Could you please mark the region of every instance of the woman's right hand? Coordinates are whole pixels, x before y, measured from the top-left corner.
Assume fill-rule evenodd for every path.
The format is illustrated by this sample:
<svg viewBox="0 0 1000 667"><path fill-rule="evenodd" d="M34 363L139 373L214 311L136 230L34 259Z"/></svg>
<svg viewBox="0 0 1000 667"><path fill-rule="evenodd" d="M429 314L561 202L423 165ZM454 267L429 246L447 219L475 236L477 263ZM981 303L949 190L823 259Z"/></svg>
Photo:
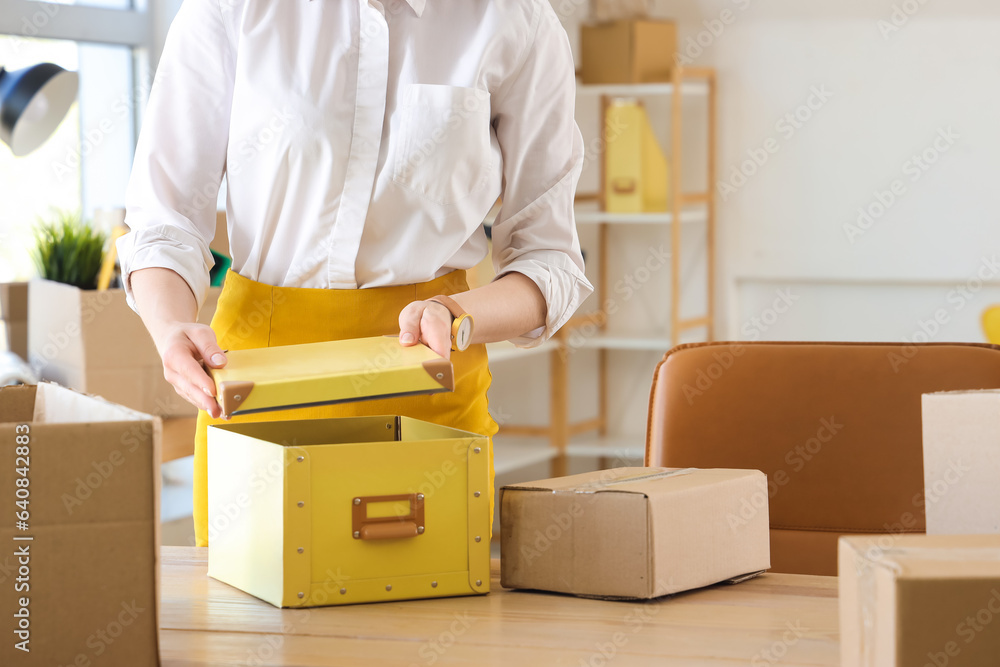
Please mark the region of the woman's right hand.
<svg viewBox="0 0 1000 667"><path fill-rule="evenodd" d="M225 365L226 359L218 344L216 334L209 326L197 323L198 305L193 293L183 278L173 270L159 267L134 270L127 278L134 292L137 308L163 362L164 376L182 398L216 418L222 416L222 409L217 400L214 382L202 365L203 359L206 367L219 368Z"/></svg>
<svg viewBox="0 0 1000 667"><path fill-rule="evenodd" d="M213 418L222 417L222 410L216 398L216 390L214 382L200 362L211 368L220 368L226 365L226 358L218 344L216 334L209 326L198 323L177 323L166 330L157 345L163 363L164 377L174 388L179 395L196 407L207 412Z"/></svg>

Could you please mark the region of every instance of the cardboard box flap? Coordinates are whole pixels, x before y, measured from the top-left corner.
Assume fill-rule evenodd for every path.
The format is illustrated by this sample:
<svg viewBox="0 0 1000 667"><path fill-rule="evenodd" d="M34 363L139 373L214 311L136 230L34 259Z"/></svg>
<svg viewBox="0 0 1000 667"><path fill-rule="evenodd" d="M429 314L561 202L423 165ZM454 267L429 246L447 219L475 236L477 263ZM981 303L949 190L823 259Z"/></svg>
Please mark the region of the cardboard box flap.
<svg viewBox="0 0 1000 667"><path fill-rule="evenodd" d="M101 398L79 393L53 383L43 382L38 384L35 397L32 422L39 423L58 424L154 420L154 417L107 401Z"/></svg>
<svg viewBox="0 0 1000 667"><path fill-rule="evenodd" d="M978 395L991 395L993 396L1000 395L1000 389L992 388L985 388L983 389L971 389L953 390L934 392L930 392L923 394L926 396L942 397L953 396Z"/></svg>
<svg viewBox="0 0 1000 667"><path fill-rule="evenodd" d="M638 493L648 497L712 485L732 479L740 479L749 476L764 476L761 472L753 470L645 467L628 467L597 471L567 477L555 478L506 486L513 489L557 492L586 493L613 492ZM690 475L697 471L699 475Z"/></svg>
<svg viewBox="0 0 1000 667"><path fill-rule="evenodd" d="M625 467L615 469L595 471L566 477L553 478L517 484L507 485L507 488L522 490L533 490L557 492L564 491L590 493L607 489L624 492L645 493L629 485L680 474L685 474L695 469L683 469L636 467Z"/></svg>
<svg viewBox="0 0 1000 667"><path fill-rule="evenodd" d="M0 393L3 397L0 401L0 424L28 422L32 420L35 401L36 389L35 385L23 385L19 386L12 386L0 387Z"/></svg>

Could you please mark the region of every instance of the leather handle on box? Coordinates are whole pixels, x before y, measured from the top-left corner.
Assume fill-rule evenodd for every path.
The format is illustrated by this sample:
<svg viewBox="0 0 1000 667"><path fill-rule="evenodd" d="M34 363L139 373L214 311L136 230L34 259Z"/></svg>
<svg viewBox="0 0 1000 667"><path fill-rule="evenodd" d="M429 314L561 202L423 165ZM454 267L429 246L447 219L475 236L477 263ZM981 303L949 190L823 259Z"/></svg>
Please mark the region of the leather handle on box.
<svg viewBox="0 0 1000 667"><path fill-rule="evenodd" d="M354 539L391 539L416 537L424 532L424 495L419 493L356 497L352 500L352 532ZM409 501L410 513L402 516L368 517L368 505L372 503L389 502L394 501Z"/></svg>
<svg viewBox="0 0 1000 667"><path fill-rule="evenodd" d="M370 524L365 526L361 529L359 539L390 539L416 537L419 534L416 523L411 521L405 522L381 523Z"/></svg>
<svg viewBox="0 0 1000 667"><path fill-rule="evenodd" d="M630 194L635 192L637 188L636 179L621 177L612 179L612 184L611 182L612 190L617 194Z"/></svg>

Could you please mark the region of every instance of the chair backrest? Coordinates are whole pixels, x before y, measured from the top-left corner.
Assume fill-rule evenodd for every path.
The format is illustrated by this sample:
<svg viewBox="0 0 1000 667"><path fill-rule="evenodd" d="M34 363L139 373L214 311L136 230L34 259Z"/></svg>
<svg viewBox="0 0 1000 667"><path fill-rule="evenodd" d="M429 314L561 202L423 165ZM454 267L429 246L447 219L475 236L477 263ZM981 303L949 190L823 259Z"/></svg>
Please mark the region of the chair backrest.
<svg viewBox="0 0 1000 667"><path fill-rule="evenodd" d="M836 539L843 533L922 533L925 527L921 413L921 394L935 391L1000 387L1000 346L982 344L798 343L765 342L682 345L668 352L655 370L650 400L645 462L652 466L759 469L768 475L773 571L836 575ZM749 499L745 512L753 512L761 499Z"/></svg>

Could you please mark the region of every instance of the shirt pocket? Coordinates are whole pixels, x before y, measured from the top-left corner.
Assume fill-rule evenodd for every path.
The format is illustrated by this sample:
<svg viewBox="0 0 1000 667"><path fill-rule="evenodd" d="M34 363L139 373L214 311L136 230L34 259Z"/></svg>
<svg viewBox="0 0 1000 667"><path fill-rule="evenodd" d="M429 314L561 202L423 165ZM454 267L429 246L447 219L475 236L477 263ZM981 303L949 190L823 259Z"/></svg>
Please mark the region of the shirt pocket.
<svg viewBox="0 0 1000 667"><path fill-rule="evenodd" d="M400 137L395 156L393 182L440 204L449 204L472 194L487 183L493 166L493 153L491 149L491 118L490 95L488 91L472 88L430 84L411 84L406 88L401 108Z"/></svg>

